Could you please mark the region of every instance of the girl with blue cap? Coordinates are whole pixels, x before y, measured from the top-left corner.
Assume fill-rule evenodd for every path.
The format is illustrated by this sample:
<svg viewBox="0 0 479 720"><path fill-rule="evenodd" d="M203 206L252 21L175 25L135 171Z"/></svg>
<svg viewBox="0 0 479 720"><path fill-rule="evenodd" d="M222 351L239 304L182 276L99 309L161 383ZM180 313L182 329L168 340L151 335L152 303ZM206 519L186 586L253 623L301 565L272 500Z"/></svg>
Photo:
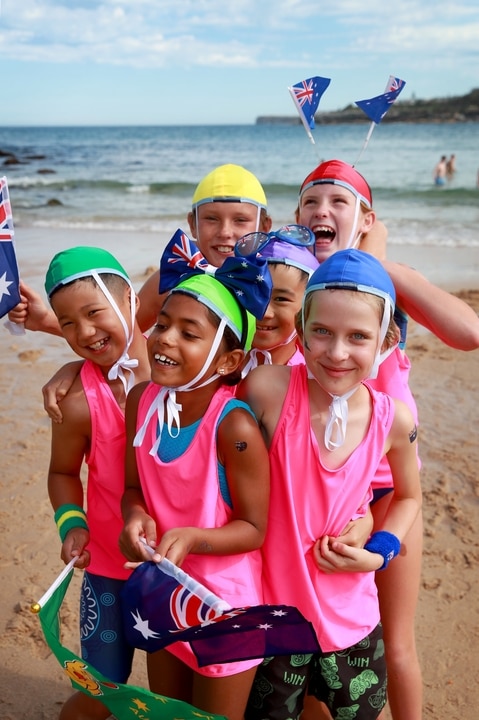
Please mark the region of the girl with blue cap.
<svg viewBox="0 0 479 720"><path fill-rule="evenodd" d="M306 689L326 705L334 719L348 713L361 720L378 718L386 702L386 668L374 571L386 568L399 553L401 542L417 516L422 501L416 457L416 430L413 416L405 404L371 388L369 381L385 353L398 342L398 330L393 320L395 292L388 275L374 257L351 248L337 252L314 272L308 283L303 304L301 329L306 365L257 367L243 380L240 394L251 406L259 420L269 451L272 478L268 527L263 550L263 584L266 602L286 602L297 606L314 627L323 653L317 657L302 659L275 657L260 665L246 716L247 720L266 717L278 720L298 717L302 710ZM364 515L372 496L371 483L383 455L389 459L394 480L394 490L388 513L365 547L351 547L336 540L351 518ZM292 673L301 678L293 687L283 680Z"/></svg>
<svg viewBox="0 0 479 720"><path fill-rule="evenodd" d="M262 603L260 547L266 530L269 489L269 459L257 422L247 405L235 398L232 386L240 380L240 369L255 331L255 317L262 317L270 298L271 280L266 261L254 255L247 258L229 257L219 269L209 264L193 242L179 229L162 255L160 292L168 293L148 341L152 381L138 386L131 391L126 411L127 432L126 489L123 501L124 528L120 542L123 552L132 563L166 557L235 608ZM150 687L155 692L192 703L207 712L224 715L233 720L242 720L258 660L199 667L189 643L177 643L148 656ZM143 537L156 554L150 555L141 541Z"/></svg>

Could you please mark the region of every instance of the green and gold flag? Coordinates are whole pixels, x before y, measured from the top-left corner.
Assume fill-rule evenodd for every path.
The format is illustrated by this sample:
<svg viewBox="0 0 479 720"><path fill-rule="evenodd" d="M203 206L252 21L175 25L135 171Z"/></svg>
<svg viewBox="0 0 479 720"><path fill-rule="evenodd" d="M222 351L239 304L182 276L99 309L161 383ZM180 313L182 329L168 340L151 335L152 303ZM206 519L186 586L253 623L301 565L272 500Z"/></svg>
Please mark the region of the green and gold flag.
<svg viewBox="0 0 479 720"><path fill-rule="evenodd" d="M93 667L62 645L60 638L60 621L59 612L73 574L72 568L52 593L46 593L40 604L32 605L32 611L38 614L46 641L71 683L73 688L101 701L111 712L117 720L227 720L224 716L209 714L181 701L152 693L148 690L131 685L115 683L106 678Z"/></svg>

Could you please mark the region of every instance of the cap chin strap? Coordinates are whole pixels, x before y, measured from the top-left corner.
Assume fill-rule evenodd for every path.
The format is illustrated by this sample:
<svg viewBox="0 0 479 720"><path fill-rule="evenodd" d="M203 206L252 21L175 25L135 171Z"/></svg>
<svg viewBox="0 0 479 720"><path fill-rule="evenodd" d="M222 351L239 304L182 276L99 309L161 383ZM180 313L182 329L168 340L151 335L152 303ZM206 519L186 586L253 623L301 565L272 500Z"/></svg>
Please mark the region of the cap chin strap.
<svg viewBox="0 0 479 720"><path fill-rule="evenodd" d="M381 352L381 348L385 340L393 310L389 301L385 298L384 303L384 309L380 329L379 345L368 379L376 379L378 374L380 364L391 354L392 354L398 345L398 342L383 352Z"/></svg>
<svg viewBox="0 0 479 720"><path fill-rule="evenodd" d="M241 375L242 379L253 369L259 365L259 356L263 356L263 365L273 365L271 351L289 344L293 339L297 337L297 333L295 329L287 339L280 343L265 350L254 348L250 349L248 360L242 371Z"/></svg>
<svg viewBox="0 0 479 720"><path fill-rule="evenodd" d="M359 215L360 205L360 200L359 196L356 196L355 206L355 210L353 223L350 235L345 249L353 248L357 248L359 244L360 238L360 233L357 233L357 228Z"/></svg>
<svg viewBox="0 0 479 720"><path fill-rule="evenodd" d="M212 345L207 358L202 368L194 378L184 385L176 387L162 386L148 409L144 422L134 438L133 445L137 447L141 446L145 437L146 431L151 419L156 413L158 424L157 439L148 453L153 456L157 454L164 425L165 406L168 432L172 438L178 437L181 428L180 419L180 413L182 409L182 405L176 401L176 393L192 391L208 385L221 376L216 372L201 384L196 385L208 370L219 348L227 322L227 318L223 317L220 322ZM176 433L173 432L173 421L176 426Z"/></svg>
<svg viewBox="0 0 479 720"><path fill-rule="evenodd" d="M135 384L135 376L133 370L139 364L138 359L130 358L128 352L130 346L133 338L136 310L135 297L135 292L130 282L129 284L131 292L130 302L131 322L131 332L129 329L124 317L119 308L115 300L98 273L93 271L92 276L106 297L119 319L125 332L126 344L122 354L110 369L108 373L108 379L113 380L120 379L123 385L126 395ZM128 379L125 375L125 369L129 372Z"/></svg>
<svg viewBox="0 0 479 720"><path fill-rule="evenodd" d="M329 415L324 434L324 441L326 448L330 451L337 449L343 445L346 437L348 414L348 400L360 386L361 382L344 394L340 396L328 393L332 397L332 401L329 407ZM308 378L317 381L308 367L307 372Z"/></svg>

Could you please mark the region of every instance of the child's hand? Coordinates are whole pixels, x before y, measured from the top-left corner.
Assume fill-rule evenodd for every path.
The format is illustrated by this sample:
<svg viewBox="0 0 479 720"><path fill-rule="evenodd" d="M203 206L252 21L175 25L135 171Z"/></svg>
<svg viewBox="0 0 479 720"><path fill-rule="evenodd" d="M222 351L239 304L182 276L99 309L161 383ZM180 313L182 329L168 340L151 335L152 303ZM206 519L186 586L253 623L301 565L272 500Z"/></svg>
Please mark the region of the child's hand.
<svg viewBox="0 0 479 720"><path fill-rule="evenodd" d="M42 388L44 403L44 409L52 420L57 423L62 423L63 417L59 404L66 395L72 386L83 364L83 361L73 361L62 366Z"/></svg>
<svg viewBox="0 0 479 720"><path fill-rule="evenodd" d="M145 561L151 561L158 562L162 558L156 553L152 554L151 549L156 550L156 523L147 513L142 512L131 513L119 537L119 546L122 553L129 562L125 563L125 567L133 568Z"/></svg>
<svg viewBox="0 0 479 720"><path fill-rule="evenodd" d="M62 545L61 553L61 557L66 565L73 557L78 557L75 567L79 569L84 569L90 564L90 552L85 549L90 539L89 531L84 528L79 527L77 528L73 528L68 532Z"/></svg>
<svg viewBox="0 0 479 720"><path fill-rule="evenodd" d="M338 541L350 546L350 547L363 548L370 536L373 529L373 517L369 507L366 515L351 521L347 525L336 539Z"/></svg>
<svg viewBox="0 0 479 720"><path fill-rule="evenodd" d="M41 296L21 280L19 284L21 302L8 313L8 317L10 321L18 324L24 324L26 329L34 331L37 330L46 330L47 332L52 320L53 312L46 306ZM55 319L54 324L57 324Z"/></svg>
<svg viewBox="0 0 479 720"><path fill-rule="evenodd" d="M329 536L325 536L317 541L313 548L313 556L320 570L328 574L339 572L370 572L378 570L382 565L384 561L381 555L359 548L351 547Z"/></svg>
<svg viewBox="0 0 479 720"><path fill-rule="evenodd" d="M157 553L161 558L165 557L180 568L185 558L189 554L197 539L198 532L197 528L191 527L179 527L167 531L163 536L157 548Z"/></svg>

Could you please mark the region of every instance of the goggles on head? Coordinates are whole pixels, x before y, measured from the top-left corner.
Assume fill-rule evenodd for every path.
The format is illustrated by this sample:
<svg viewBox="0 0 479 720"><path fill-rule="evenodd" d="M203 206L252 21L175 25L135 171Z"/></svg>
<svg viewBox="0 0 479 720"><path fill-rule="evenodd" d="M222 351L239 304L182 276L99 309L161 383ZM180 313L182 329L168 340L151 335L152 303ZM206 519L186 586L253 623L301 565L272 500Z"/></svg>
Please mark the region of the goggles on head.
<svg viewBox="0 0 479 720"><path fill-rule="evenodd" d="M273 232L267 233L261 231L249 233L238 240L233 251L237 257L246 257L255 254L260 253L262 249L272 241L277 240L301 247L309 247L314 245L315 237L312 231L306 226L292 224L284 226Z"/></svg>

